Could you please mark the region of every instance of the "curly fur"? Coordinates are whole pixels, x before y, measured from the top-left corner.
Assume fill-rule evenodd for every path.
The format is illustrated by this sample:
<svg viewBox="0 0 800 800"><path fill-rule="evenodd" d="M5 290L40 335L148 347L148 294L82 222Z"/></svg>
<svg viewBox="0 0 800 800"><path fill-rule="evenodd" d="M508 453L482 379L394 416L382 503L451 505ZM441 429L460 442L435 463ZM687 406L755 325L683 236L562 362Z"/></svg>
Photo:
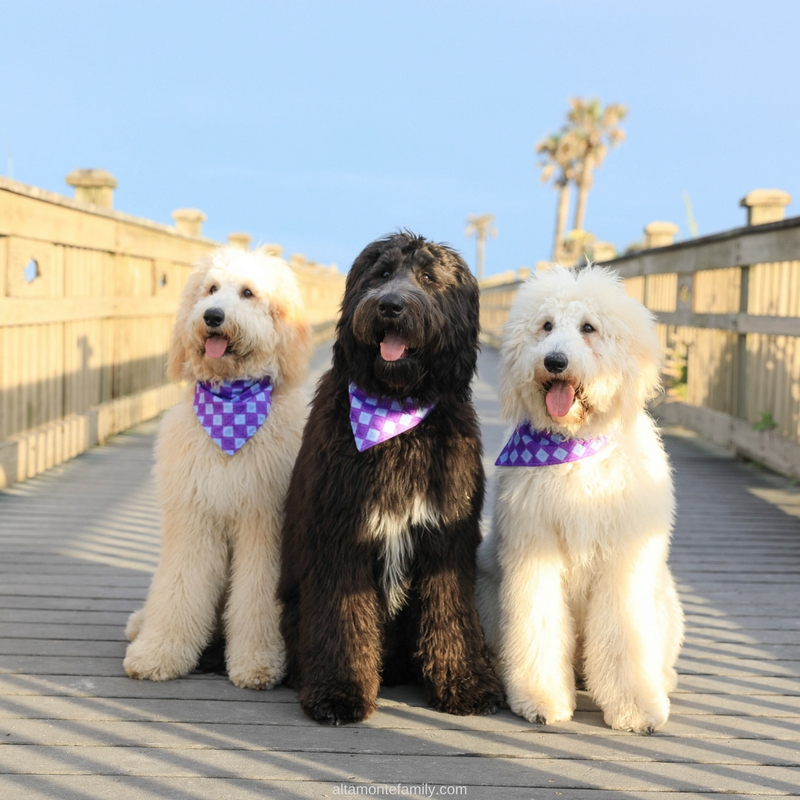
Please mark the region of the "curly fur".
<svg viewBox="0 0 800 800"><path fill-rule="evenodd" d="M512 308L501 353L500 394L504 416L515 425L521 422L571 438L609 437L609 443L600 453L581 461L548 467L500 468L492 531L480 547L477 596L487 640L503 674L510 709L531 721L550 723L571 718L575 707L575 672L582 677L610 727L650 733L666 721L669 711L668 693L676 686L675 664L683 636L683 619L667 560L675 507L670 468L654 423L645 410L645 402L658 391L660 351L651 313L626 294L618 278L606 269L590 267L578 272L555 266L530 278L520 289ZM574 401L563 418L551 416L545 397L554 380L565 380L575 389ZM554 375L544 362L554 352L568 359L566 370Z"/></svg>
<svg viewBox="0 0 800 800"><path fill-rule="evenodd" d="M290 681L299 691L300 705L311 718L330 725L363 720L375 709L379 683L421 681L434 708L456 714L490 713L498 707L503 694L486 652L474 599L475 558L484 488L480 434L469 388L478 357L478 286L461 258L451 249L406 232L370 243L358 257L348 275L331 369L320 381L290 485L284 530L280 596L285 607L281 625L287 643ZM360 453L356 448L349 418L348 384L352 381L369 394L437 402L431 414L414 429ZM389 331L407 342L405 357L389 361L381 355L381 342ZM380 309L391 297L403 311L390 317Z"/></svg>
<svg viewBox="0 0 800 800"><path fill-rule="evenodd" d="M123 666L130 677L163 681L192 671L203 649L219 629L225 634L227 673L238 687L267 688L282 680L285 670L285 650L279 630L279 606L276 598L283 505L304 422L305 399L301 388L311 349L310 332L296 280L285 262L260 252L249 253L233 248L220 248L201 262L192 272L183 293L168 357L168 376L189 381L183 400L163 417L157 442L155 474L162 513L162 554L144 607L132 615L125 630L130 642ZM273 385L271 414L252 438L232 456L226 455L203 429L191 405L197 380L258 379L271 375ZM211 359L205 352L206 338L221 334L229 340L225 356ZM212 307L225 313L223 324L209 329L203 315Z"/></svg>

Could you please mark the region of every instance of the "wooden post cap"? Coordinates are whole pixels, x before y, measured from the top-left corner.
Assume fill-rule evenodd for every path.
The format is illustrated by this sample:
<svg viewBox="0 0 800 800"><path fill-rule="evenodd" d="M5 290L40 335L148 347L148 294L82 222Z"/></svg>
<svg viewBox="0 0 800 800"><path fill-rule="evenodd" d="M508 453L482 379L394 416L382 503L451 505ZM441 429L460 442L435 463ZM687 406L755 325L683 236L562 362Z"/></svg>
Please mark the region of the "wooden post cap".
<svg viewBox="0 0 800 800"><path fill-rule="evenodd" d="M233 246L241 249L247 251L249 250L249 246L252 238L248 233L236 232L228 234L228 243Z"/></svg>
<svg viewBox="0 0 800 800"><path fill-rule="evenodd" d="M756 225L785 220L785 208L792 200L791 195L787 192L777 189L756 189L747 194L740 202L740 206L747 208L747 225Z"/></svg>
<svg viewBox="0 0 800 800"><path fill-rule="evenodd" d="M201 237L202 224L208 217L199 209L184 208L174 210L171 215L174 220L177 231L189 236Z"/></svg>
<svg viewBox="0 0 800 800"><path fill-rule="evenodd" d="M673 244L675 237L679 230L678 226L673 223L666 221L653 221L645 226L644 231L645 235L644 244L644 248L652 248L666 246Z"/></svg>
<svg viewBox="0 0 800 800"><path fill-rule="evenodd" d="M75 187L75 200L83 203L92 204L98 207L110 209L113 207L113 191L118 185L116 180L107 170L97 169L76 169L67 175L65 180L68 185Z"/></svg>

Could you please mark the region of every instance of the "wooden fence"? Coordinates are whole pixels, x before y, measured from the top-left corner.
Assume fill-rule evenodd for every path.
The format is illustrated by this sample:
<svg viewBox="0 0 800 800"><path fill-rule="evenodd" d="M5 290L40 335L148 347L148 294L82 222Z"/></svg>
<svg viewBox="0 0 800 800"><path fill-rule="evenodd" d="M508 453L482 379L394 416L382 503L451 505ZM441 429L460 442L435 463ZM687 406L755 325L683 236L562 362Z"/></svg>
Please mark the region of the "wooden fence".
<svg viewBox="0 0 800 800"><path fill-rule="evenodd" d="M179 295L192 264L219 244L200 235L201 213L175 213L177 229L105 208L0 178L0 487L33 476L103 441L108 436L158 414L178 399L179 387L166 381L164 374L166 353ZM315 331L325 333L336 317L345 277L333 269L310 263L300 255L290 259L301 286ZM76 191L76 198L96 199Z"/></svg>
<svg viewBox="0 0 800 800"><path fill-rule="evenodd" d="M751 225L714 235L641 251L605 262L625 279L627 291L655 313L666 360L668 393L653 409L664 420L683 425L709 439L786 474L800 479L800 226L800 217L769 222L782 212L767 213L754 201L775 195L758 190L742 202L749 207ZM489 343L499 342L511 302L521 280L512 274L504 281L482 286L482 324Z"/></svg>

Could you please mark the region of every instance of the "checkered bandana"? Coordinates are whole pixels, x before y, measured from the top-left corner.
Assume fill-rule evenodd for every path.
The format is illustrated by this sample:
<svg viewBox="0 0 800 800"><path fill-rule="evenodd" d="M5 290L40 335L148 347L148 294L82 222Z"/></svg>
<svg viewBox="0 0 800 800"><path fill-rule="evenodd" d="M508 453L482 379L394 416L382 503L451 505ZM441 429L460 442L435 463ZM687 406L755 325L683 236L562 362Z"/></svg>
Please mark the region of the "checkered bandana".
<svg viewBox="0 0 800 800"><path fill-rule="evenodd" d="M530 467L549 466L582 460L599 452L609 442L607 437L601 437L585 440L574 440L566 439L559 435L541 431L532 431L529 423L525 422L517 427L495 463L498 467Z"/></svg>
<svg viewBox="0 0 800 800"><path fill-rule="evenodd" d="M211 438L227 455L232 456L253 436L266 419L270 411L272 386L270 376L260 381L244 380L224 381L219 385L208 382L197 382L193 405L199 421Z"/></svg>
<svg viewBox="0 0 800 800"><path fill-rule="evenodd" d="M433 408L435 403L418 406L412 398L405 398L402 402L388 398L368 396L351 382L349 386L350 406L350 419L358 451L361 452L409 430L425 419Z"/></svg>

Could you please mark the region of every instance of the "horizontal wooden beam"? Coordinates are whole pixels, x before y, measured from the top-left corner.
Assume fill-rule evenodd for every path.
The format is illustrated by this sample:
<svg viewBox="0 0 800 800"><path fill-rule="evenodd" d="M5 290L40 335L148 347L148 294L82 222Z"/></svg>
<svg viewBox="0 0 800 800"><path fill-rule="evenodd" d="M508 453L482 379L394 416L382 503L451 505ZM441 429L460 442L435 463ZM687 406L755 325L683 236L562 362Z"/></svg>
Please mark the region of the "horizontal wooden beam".
<svg viewBox="0 0 800 800"><path fill-rule="evenodd" d="M104 319L170 316L176 313L178 306L178 300L174 298L146 297L117 297L79 298L0 298L0 327L67 322L90 319Z"/></svg>
<svg viewBox="0 0 800 800"><path fill-rule="evenodd" d="M94 407L82 414L74 414L19 434L0 442L0 489L35 476L86 451L114 434L157 416L163 411L177 403L185 389L175 383L168 383L136 394L112 400Z"/></svg>
<svg viewBox="0 0 800 800"><path fill-rule="evenodd" d="M750 315L741 313L715 314L708 313L704 314L685 311L675 312L654 312L659 322L670 325L694 328L725 330L742 334L753 333L773 335L800 336L800 318L796 317L767 316L763 315Z"/></svg>
<svg viewBox="0 0 800 800"><path fill-rule="evenodd" d="M695 239L618 258L604 263L609 267L618 271L623 278L672 273L682 274L756 264L800 260L800 218L796 217L782 222L737 229L721 234Z"/></svg>
<svg viewBox="0 0 800 800"><path fill-rule="evenodd" d="M772 431L755 431L751 422L718 411L677 401L667 401L655 406L652 410L654 415L663 421L683 426L720 445L728 448L775 471L800 480L800 443Z"/></svg>
<svg viewBox="0 0 800 800"><path fill-rule="evenodd" d="M117 211L90 206L48 191L26 185L0 176L0 236L16 236L63 245L150 258L161 258L190 266L220 243L208 239L185 235L168 226Z"/></svg>

